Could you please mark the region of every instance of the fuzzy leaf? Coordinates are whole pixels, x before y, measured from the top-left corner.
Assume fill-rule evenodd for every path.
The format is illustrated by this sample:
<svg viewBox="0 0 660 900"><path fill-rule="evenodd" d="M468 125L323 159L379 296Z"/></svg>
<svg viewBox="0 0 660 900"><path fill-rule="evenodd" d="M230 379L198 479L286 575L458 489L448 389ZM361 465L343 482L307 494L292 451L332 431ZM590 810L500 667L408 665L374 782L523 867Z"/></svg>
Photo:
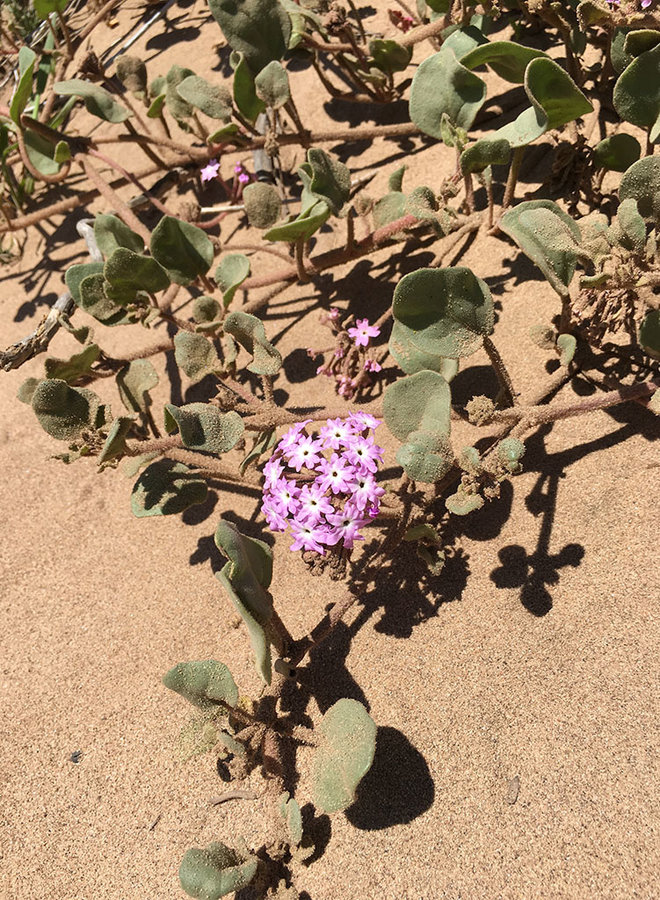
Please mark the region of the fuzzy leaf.
<svg viewBox="0 0 660 900"><path fill-rule="evenodd" d="M479 66L486 64L503 79L512 83L523 84L527 66L533 59L541 57L547 58L547 54L511 41L495 41L479 45L461 58L462 65L471 70Z"/></svg>
<svg viewBox="0 0 660 900"><path fill-rule="evenodd" d="M455 52L448 46L443 45L443 49L422 62L415 74L411 88L409 108L411 121L426 134L442 141L443 134L440 126L443 114L447 115L453 125L469 130L486 98L486 86L482 79L475 75L458 60Z"/></svg>
<svg viewBox="0 0 660 900"><path fill-rule="evenodd" d="M401 192L402 190L403 178L408 167L404 164L396 170L389 176L388 183L388 188L390 192Z"/></svg>
<svg viewBox="0 0 660 900"><path fill-rule="evenodd" d="M60 167L58 162L54 158L55 146L40 135L30 129L26 129L23 135L27 156L34 167L42 174L47 176L57 174Z"/></svg>
<svg viewBox="0 0 660 900"><path fill-rule="evenodd" d="M444 357L457 359L472 354L481 345L483 337L493 331L494 314L491 296L487 285L467 268L455 267L439 269L422 269L408 274L401 279L394 292L393 309L395 323L390 340L390 351L405 373L419 372L422 362L439 371Z"/></svg>
<svg viewBox="0 0 660 900"><path fill-rule="evenodd" d="M132 231L123 221L114 215L106 214L97 214L94 223L94 235L100 251L106 257L111 256L114 251L120 247L126 248L140 254L144 248L144 242L141 236Z"/></svg>
<svg viewBox="0 0 660 900"><path fill-rule="evenodd" d="M192 116L193 112L193 106L182 97L178 90L179 85L187 78L196 74L190 69L176 64L171 67L166 76L164 84L165 96L165 104L172 115L180 122Z"/></svg>
<svg viewBox="0 0 660 900"><path fill-rule="evenodd" d="M219 370L221 366L216 350L212 343L202 335L184 331L179 331L174 337L175 359L177 364L194 384L200 381L207 375Z"/></svg>
<svg viewBox="0 0 660 900"><path fill-rule="evenodd" d="M299 805L295 799L289 796L287 791L280 796L278 805L280 813L286 824L292 846L296 846L301 843L303 835L302 824L302 818Z"/></svg>
<svg viewBox="0 0 660 900"><path fill-rule="evenodd" d="M265 684L270 684L272 677L272 664L270 642L266 629L263 624L255 618L234 585L231 579L232 568L231 563L227 563L220 572L215 573L215 576L227 592L236 610L243 620L247 628L258 671Z"/></svg>
<svg viewBox="0 0 660 900"><path fill-rule="evenodd" d="M234 101L240 113L250 122L254 122L261 112L265 110L265 103L257 97L255 85L254 76L242 53L232 52L230 59L230 63L234 71L233 86L233 95Z"/></svg>
<svg viewBox="0 0 660 900"><path fill-rule="evenodd" d="M620 203L616 216L609 231L614 240L626 249L639 254L644 254L646 242L646 224L638 210L637 201L631 197Z"/></svg>
<svg viewBox="0 0 660 900"><path fill-rule="evenodd" d="M259 375L275 375L282 366L282 357L278 350L267 340L263 324L256 316L238 311L229 314L224 321L224 331L241 344L253 358L252 362L248 364L247 369Z"/></svg>
<svg viewBox="0 0 660 900"><path fill-rule="evenodd" d="M556 345L560 351L560 364L564 367L568 367L574 356L577 346L576 338L570 334L560 334L557 339Z"/></svg>
<svg viewBox="0 0 660 900"><path fill-rule="evenodd" d="M34 66L37 58L35 52L25 45L20 48L18 56L18 68L19 78L11 98L9 109L10 116L16 125L20 125L20 117L24 110L32 94Z"/></svg>
<svg viewBox="0 0 660 900"><path fill-rule="evenodd" d="M410 62L412 55L412 47L405 47L393 40L374 39L369 42L369 52L373 60L375 66L383 72L390 75L396 72L401 72L405 70Z"/></svg>
<svg viewBox="0 0 660 900"><path fill-rule="evenodd" d="M554 290L561 296L568 294L568 287L574 275L582 238L578 225L552 201L546 200L522 202L504 214L500 221L500 228L513 239L524 253L539 267Z"/></svg>
<svg viewBox="0 0 660 900"><path fill-rule="evenodd" d="M58 379L46 379L37 385L32 395L31 404L40 424L48 434L58 440L71 441L80 436L81 432L86 429L92 429L99 425L100 400L94 392L83 388L75 388L68 385L66 381Z"/></svg>
<svg viewBox="0 0 660 900"><path fill-rule="evenodd" d="M453 514L462 516L466 515L484 506L484 498L479 494L469 494L465 492L461 485L456 493L446 498L445 504L448 510Z"/></svg>
<svg viewBox="0 0 660 900"><path fill-rule="evenodd" d="M654 222L660 226L660 156L647 156L634 163L623 175L619 188L619 197L621 201L631 198L636 200L639 213L647 222Z"/></svg>
<svg viewBox="0 0 660 900"><path fill-rule="evenodd" d="M101 86L75 78L67 81L54 83L53 89L56 94L68 96L77 96L83 99L87 110L93 115L106 121L118 124L132 116L132 112L122 105L115 101L112 95Z"/></svg>
<svg viewBox="0 0 660 900"><path fill-rule="evenodd" d="M481 172L491 165L504 165L510 160L511 146L507 138L491 139L485 138L477 141L466 149L460 156L460 165L462 173Z"/></svg>
<svg viewBox="0 0 660 900"><path fill-rule="evenodd" d="M217 454L225 453L234 447L243 434L244 428L243 421L240 415L234 411L223 413L216 407L205 403L192 403L179 407L169 404L165 407L180 432L185 447L199 451Z"/></svg>
<svg viewBox="0 0 660 900"><path fill-rule="evenodd" d="M118 78L127 89L134 93L147 95L147 73L145 64L140 57L122 54L117 61L116 68L116 74Z"/></svg>
<svg viewBox="0 0 660 900"><path fill-rule="evenodd" d="M650 140L655 143L660 136L660 43L652 49L648 50L635 58L620 76L614 88L613 99L615 110L624 120L640 127L650 129Z"/></svg>
<svg viewBox="0 0 660 900"><path fill-rule="evenodd" d="M207 495L207 487L205 481L197 476L186 465L167 459L160 459L150 465L139 477L135 483L131 497L131 506L133 514L137 517L147 517L161 515L173 515L182 512L189 507L204 502Z"/></svg>
<svg viewBox="0 0 660 900"><path fill-rule="evenodd" d="M192 704L204 710L215 710L224 703L234 708L238 701L238 689L229 669L224 663L211 659L202 661L179 663L167 672L162 679L164 685L182 696Z"/></svg>
<svg viewBox="0 0 660 900"><path fill-rule="evenodd" d="M614 171L623 172L641 157L641 147L637 139L630 135L623 133L618 133L610 136L599 142L594 149L594 159L598 168L603 168Z"/></svg>
<svg viewBox="0 0 660 900"><path fill-rule="evenodd" d="M192 309L192 315L195 322L200 325L209 325L218 321L221 314L221 308L219 303L212 297L207 295L203 295L194 299Z"/></svg>
<svg viewBox="0 0 660 900"><path fill-rule="evenodd" d="M170 280L164 268L154 259L120 246L107 259L104 267L103 274L106 281L105 292L108 298L122 305L128 304L134 300L138 291L144 291L148 293L156 293L166 289L170 284Z"/></svg>
<svg viewBox="0 0 660 900"><path fill-rule="evenodd" d="M256 94L267 106L273 109L277 109L285 105L291 97L288 75L286 71L279 61L273 60L259 72L254 81Z"/></svg>
<svg viewBox="0 0 660 900"><path fill-rule="evenodd" d="M59 379L71 383L90 372L93 363L97 361L101 352L98 344L88 344L79 353L72 355L67 361L48 356L45 361L45 374L47 379Z"/></svg>
<svg viewBox="0 0 660 900"><path fill-rule="evenodd" d="M133 417L121 416L113 421L109 432L101 452L96 460L99 465L103 465L120 458L127 454L126 438L134 422Z"/></svg>
<svg viewBox="0 0 660 900"><path fill-rule="evenodd" d="M371 767L375 754L377 729L375 724L362 704L355 700L344 698L336 702L325 714L318 730L323 739L321 746L316 750L312 775L315 804L326 813L336 812L347 808L354 800L358 784Z"/></svg>
<svg viewBox="0 0 660 900"><path fill-rule="evenodd" d="M150 247L152 255L167 271L171 279L178 284L187 285L197 277L206 273L213 262L213 245L204 231L196 226L165 215L160 221L152 233Z"/></svg>
<svg viewBox="0 0 660 900"><path fill-rule="evenodd" d="M245 860L239 854L222 843L214 842L204 849L194 847L188 850L184 856L179 871L179 878L181 886L188 895L199 900L215 900L226 895L240 890L250 884L256 874L258 861L254 855Z"/></svg>
<svg viewBox="0 0 660 900"><path fill-rule="evenodd" d="M400 191L391 191L376 202L373 208L373 213L374 225L377 229L401 218L405 215L407 195Z"/></svg>
<svg viewBox="0 0 660 900"><path fill-rule="evenodd" d="M281 199L277 190L273 185L259 182L247 184L243 191L243 200L249 224L255 227L263 229L272 226L278 219L281 213Z"/></svg>
<svg viewBox="0 0 660 900"><path fill-rule="evenodd" d="M209 0L209 8L231 48L244 54L247 63L254 74L259 73L269 62L282 59L287 50L291 31L291 20L278 0Z"/></svg>
<svg viewBox="0 0 660 900"><path fill-rule="evenodd" d="M151 400L148 391L156 387L159 381L155 368L148 359L137 359L130 362L116 374L116 381L120 398L127 410L134 413L145 413L151 404Z"/></svg>
<svg viewBox="0 0 660 900"><path fill-rule="evenodd" d="M176 86L176 90L181 98L193 107L198 109L210 118L223 121L229 120L231 113L231 99L226 89L212 84L201 77L194 75L189 75Z"/></svg>
<svg viewBox="0 0 660 900"><path fill-rule="evenodd" d="M277 442L277 436L274 428L269 428L257 434L252 447L243 460L239 467L240 474L243 475L249 466L260 458L260 456L272 449Z"/></svg>
<svg viewBox="0 0 660 900"><path fill-rule="evenodd" d="M264 238L271 241L282 241L293 242L300 239L307 240L326 222L332 212L325 201L319 201L289 221L273 227L263 234Z"/></svg>
<svg viewBox="0 0 660 900"><path fill-rule="evenodd" d="M104 324L111 326L126 320L126 312L123 307L107 297L105 289L107 283L103 275L99 273L85 276L80 283L79 290L80 301L78 305L85 311Z"/></svg>
<svg viewBox="0 0 660 900"><path fill-rule="evenodd" d="M395 437L404 442L395 458L413 480L428 483L433 483L443 477L453 465L454 457L449 440L450 428L451 396L448 384L439 373L432 371L421 371L413 375L398 380L386 389L384 403L384 416L387 426Z"/></svg>
<svg viewBox="0 0 660 900"><path fill-rule="evenodd" d="M342 208L349 199L351 188L351 181L350 170L343 164L321 149L311 147L307 152L307 161L301 165L298 172L304 183L305 188L302 199L303 209L317 201L325 202L334 215L338 215Z"/></svg>
<svg viewBox="0 0 660 900"><path fill-rule="evenodd" d="M250 274L250 260L244 254L238 253L233 253L223 257L215 271L214 277L217 284L223 294L223 304L226 309L228 307L237 289Z"/></svg>
<svg viewBox="0 0 660 900"><path fill-rule="evenodd" d="M660 357L660 310L655 309L648 311L639 328L639 341L642 346L647 352L656 357Z"/></svg>
<svg viewBox="0 0 660 900"><path fill-rule="evenodd" d="M81 304L80 286L83 279L90 275L98 274L103 272L104 263L100 262L90 262L71 266L66 270L65 277L65 282L68 289L77 305Z"/></svg>
<svg viewBox="0 0 660 900"><path fill-rule="evenodd" d="M534 141L547 131L557 128L592 111L592 106L567 73L554 61L545 57L540 57L529 62L525 73L524 88L532 106L525 110L512 122L500 128L489 136L490 141L507 139L513 148L524 146Z"/></svg>

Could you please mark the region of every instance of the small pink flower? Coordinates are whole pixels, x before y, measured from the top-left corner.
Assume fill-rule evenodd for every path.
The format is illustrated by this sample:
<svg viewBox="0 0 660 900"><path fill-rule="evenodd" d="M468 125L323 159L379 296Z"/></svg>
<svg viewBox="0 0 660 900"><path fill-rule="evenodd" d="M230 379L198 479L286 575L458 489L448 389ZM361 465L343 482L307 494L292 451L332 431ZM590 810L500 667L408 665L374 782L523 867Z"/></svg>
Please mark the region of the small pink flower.
<svg viewBox="0 0 660 900"><path fill-rule="evenodd" d="M331 307L327 314L327 318L331 321L338 321L340 314L340 310L335 307Z"/></svg>
<svg viewBox="0 0 660 900"><path fill-rule="evenodd" d="M380 327L370 325L368 319L356 319L356 326L348 329L349 336L353 339L356 346L368 346L371 338L379 337L380 331Z"/></svg>
<svg viewBox="0 0 660 900"><path fill-rule="evenodd" d="M375 373L382 371L382 367L376 360L367 359L364 364L365 371Z"/></svg>
<svg viewBox="0 0 660 900"><path fill-rule="evenodd" d="M218 176L220 164L217 159L212 159L205 167L201 169L200 174L201 180L203 184L214 179Z"/></svg>
<svg viewBox="0 0 660 900"><path fill-rule="evenodd" d="M298 471L304 466L311 469L315 467L319 462L321 458L319 454L323 448L322 441L314 439L308 436L301 436L296 445L288 454L288 463Z"/></svg>
<svg viewBox="0 0 660 900"><path fill-rule="evenodd" d="M324 492L330 489L333 494L338 494L349 490L353 481L355 471L353 466L349 464L345 458L337 454L333 454L330 461L323 459L319 467L321 474L316 481L322 491Z"/></svg>

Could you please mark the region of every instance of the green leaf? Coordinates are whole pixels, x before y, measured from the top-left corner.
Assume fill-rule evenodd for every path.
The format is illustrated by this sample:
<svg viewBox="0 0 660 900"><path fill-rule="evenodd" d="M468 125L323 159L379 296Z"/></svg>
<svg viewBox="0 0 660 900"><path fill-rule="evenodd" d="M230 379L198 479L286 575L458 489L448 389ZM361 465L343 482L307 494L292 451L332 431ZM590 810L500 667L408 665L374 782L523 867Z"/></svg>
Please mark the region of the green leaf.
<svg viewBox="0 0 660 900"><path fill-rule="evenodd" d="M614 242L618 243L626 249L641 255L644 253L646 242L646 223L638 211L637 202L633 197L622 201L618 209L617 214L608 233Z"/></svg>
<svg viewBox="0 0 660 900"><path fill-rule="evenodd" d="M182 696L193 705L205 710L215 710L224 703L234 708L238 701L238 689L229 669L224 663L210 659L202 661L179 663L167 672L162 679L164 685Z"/></svg>
<svg viewBox="0 0 660 900"><path fill-rule="evenodd" d="M300 844L303 836L301 811L299 805L295 799L289 796L287 791L280 796L278 806L280 813L286 824L291 843L294 847Z"/></svg>
<svg viewBox="0 0 660 900"><path fill-rule="evenodd" d="M240 113L250 122L254 122L260 113L265 110L265 103L257 97L255 85L254 76L247 63L242 53L233 52L230 58L230 63L234 71L233 86L233 93L234 101Z"/></svg>
<svg viewBox="0 0 660 900"><path fill-rule="evenodd" d="M388 188L390 192L401 192L404 175L408 167L404 164L390 175L388 181Z"/></svg>
<svg viewBox="0 0 660 900"><path fill-rule="evenodd" d="M105 291L106 281L102 273L86 275L79 284L79 299L78 306L102 323L110 326L127 321L126 310L121 306L108 298Z"/></svg>
<svg viewBox="0 0 660 900"><path fill-rule="evenodd" d="M42 379L32 377L28 377L20 386L16 395L18 400L26 404L31 405L32 397L38 385L41 383Z"/></svg>
<svg viewBox="0 0 660 900"><path fill-rule="evenodd" d="M424 371L399 379L388 387L385 392L383 411L386 424L393 435L403 443L415 432L422 431L448 437L450 433L451 393L446 380L438 373L430 371Z"/></svg>
<svg viewBox="0 0 660 900"><path fill-rule="evenodd" d="M47 176L56 174L59 170L60 164L54 160L55 145L45 139L40 135L30 129L26 129L23 134L27 156L34 167L42 174Z"/></svg>
<svg viewBox="0 0 660 900"><path fill-rule="evenodd" d="M650 129L650 141L655 142L660 136L660 43L634 59L620 76L614 88L613 99L615 110L624 120L641 127Z"/></svg>
<svg viewBox="0 0 660 900"><path fill-rule="evenodd" d="M489 140L507 139L513 148L524 146L532 142L549 130L557 128L592 111L593 107L566 72L554 61L544 56L530 61L525 72L524 89L531 103L531 108L525 110L512 122L500 128L489 136Z"/></svg>
<svg viewBox="0 0 660 900"><path fill-rule="evenodd" d="M221 306L215 298L207 295L203 295L194 299L192 309L192 315L194 320L197 324L206 326L219 321L221 314Z"/></svg>
<svg viewBox="0 0 660 900"><path fill-rule="evenodd" d="M145 64L140 57L122 54L117 61L116 68L116 74L118 78L127 89L134 93L146 95L147 91L147 73Z"/></svg>
<svg viewBox="0 0 660 900"><path fill-rule="evenodd" d="M193 403L178 407L168 403L165 408L176 424L185 447L199 451L217 454L225 453L234 447L243 434L244 426L241 416L234 411L222 413L217 407L204 403Z"/></svg>
<svg viewBox="0 0 660 900"><path fill-rule="evenodd" d="M255 227L263 229L272 226L278 219L281 213L281 199L277 190L273 185L259 182L254 182L246 186L243 191L243 200L249 224Z"/></svg>
<svg viewBox="0 0 660 900"><path fill-rule="evenodd" d="M227 576L254 618L262 624L266 624L271 618L273 609L272 598L268 592L272 577L273 554L268 545L261 541L241 534L233 523L220 518L214 537L217 548L228 558L230 568Z"/></svg>
<svg viewBox="0 0 660 900"><path fill-rule="evenodd" d="M277 442L277 438L275 428L270 428L258 433L254 440L253 446L241 463L239 467L240 474L243 475L249 466L274 447Z"/></svg>
<svg viewBox="0 0 660 900"><path fill-rule="evenodd" d="M214 346L207 338L202 335L180 330L174 337L175 359L177 364L194 384L200 381L207 375L217 371L222 367Z"/></svg>
<svg viewBox="0 0 660 900"><path fill-rule="evenodd" d="M373 208L373 213L374 225L377 230L385 225L402 218L405 214L407 198L403 192L399 191L392 191L376 202Z"/></svg>
<svg viewBox="0 0 660 900"><path fill-rule="evenodd" d="M164 290L170 286L170 280L166 271L154 258L139 254L125 247L120 246L115 249L106 261L103 272L106 281L105 292L107 297L122 305L132 302L135 298L138 291L144 291L151 294Z"/></svg>
<svg viewBox="0 0 660 900"><path fill-rule="evenodd" d="M645 350L653 356L660 357L660 310L655 309L648 311L639 328L639 342Z"/></svg>
<svg viewBox="0 0 660 900"><path fill-rule="evenodd" d="M312 206L302 212L296 217L287 222L273 227L263 234L264 239L272 241L280 241L293 242L300 239L307 240L326 222L332 212L325 201L319 201Z"/></svg>
<svg viewBox="0 0 660 900"><path fill-rule="evenodd" d="M100 348L97 344L88 344L78 353L65 360L52 357L47 357L45 361L45 370L46 378L53 379L60 379L69 383L73 382L90 372L93 365L98 359L101 353Z"/></svg>
<svg viewBox="0 0 660 900"><path fill-rule="evenodd" d="M349 198L351 189L351 176L348 168L323 150L316 148L310 148L307 152L307 161L301 165L298 172L304 183L305 188L302 199L303 210L317 201L325 202L334 215L338 215Z"/></svg>
<svg viewBox="0 0 660 900"><path fill-rule="evenodd" d="M20 126L20 117L24 110L32 94L32 87L34 67L37 58L35 52L25 45L20 48L18 56L18 66L19 78L11 98L9 109L9 113L11 118L15 124Z"/></svg>
<svg viewBox="0 0 660 900"><path fill-rule="evenodd" d="M636 29L628 32L625 37L624 44L624 52L630 56L631 60L656 47L660 42L660 31L655 29Z"/></svg>
<svg viewBox="0 0 660 900"><path fill-rule="evenodd" d="M450 428L451 394L447 383L440 373L430 371L421 371L413 375L398 380L386 389L384 403L384 417L390 431L403 443L395 458L413 480L428 483L439 481L453 466L454 456L449 440Z"/></svg>
<svg viewBox="0 0 660 900"><path fill-rule="evenodd" d="M572 360L574 356L577 346L576 338L570 334L560 334L557 339L556 345L560 352L560 365L567 368Z"/></svg>
<svg viewBox="0 0 660 900"><path fill-rule="evenodd" d="M162 116L163 107L167 96L163 93L155 97L151 103L147 111L147 116L150 118L158 118Z"/></svg>
<svg viewBox="0 0 660 900"><path fill-rule="evenodd" d="M229 305L237 289L250 274L250 260L243 254L239 253L235 253L224 256L216 269L214 277L216 282L223 293L223 304L226 309Z"/></svg>
<svg viewBox="0 0 660 900"><path fill-rule="evenodd" d="M145 517L178 514L193 505L203 503L207 495L207 487L205 481L197 476L186 465L167 459L160 459L150 465L139 477L135 483L131 497L131 510L136 517Z"/></svg>
<svg viewBox="0 0 660 900"><path fill-rule="evenodd" d="M278 350L267 340L263 324L256 316L238 311L229 314L224 321L224 333L230 335L242 345L253 358L252 362L248 364L247 369L259 375L275 375L282 366L282 357Z"/></svg>
<svg viewBox="0 0 660 900"><path fill-rule="evenodd" d="M40 424L48 434L58 440L71 441L80 436L82 430L95 428L99 424L100 400L94 392L83 388L75 388L68 385L66 381L58 379L50 379L39 382L32 395L31 404Z"/></svg>
<svg viewBox="0 0 660 900"><path fill-rule="evenodd" d="M405 70L410 62L412 55L412 47L405 47L393 40L374 39L369 42L369 52L373 60L375 66L383 72L390 75L396 72L401 72Z"/></svg>
<svg viewBox="0 0 660 900"><path fill-rule="evenodd" d="M493 331L494 317L492 299L487 285L466 267L423 269L410 273L400 280L394 292L393 309L395 323L390 341L390 351L403 370L408 373L418 372L422 362L433 362L433 368L439 370L444 357L455 359L470 355L481 346L483 337Z"/></svg>
<svg viewBox="0 0 660 900"><path fill-rule="evenodd" d="M231 48L244 54L247 63L254 74L259 73L270 61L282 59L286 53L291 33L291 20L278 0L209 0L209 8Z"/></svg>
<svg viewBox="0 0 660 900"><path fill-rule="evenodd" d="M568 294L568 287L574 275L582 238L578 225L552 201L539 200L522 202L504 214L500 221L500 228L515 241L523 252L539 267L554 290L561 296Z"/></svg>
<svg viewBox="0 0 660 900"><path fill-rule="evenodd" d="M660 156L647 156L634 163L623 175L619 188L619 199L623 201L629 198L636 199L639 213L648 222L654 222L660 226Z"/></svg>
<svg viewBox="0 0 660 900"><path fill-rule="evenodd" d="M179 85L187 78L196 74L190 69L176 64L171 67L166 76L164 84L165 90L165 104L172 115L180 122L184 121L192 116L193 112L193 107L179 94L178 89Z"/></svg>
<svg viewBox="0 0 660 900"><path fill-rule="evenodd" d="M178 284L187 285L200 275L206 274L213 261L213 245L204 231L193 225L165 215L160 221L152 233L150 244L152 256L166 269L172 280Z"/></svg>
<svg viewBox="0 0 660 900"><path fill-rule="evenodd" d="M126 438L135 421L132 417L120 416L113 421L109 432L103 447L97 459L97 463L101 466L121 458L127 454Z"/></svg>
<svg viewBox="0 0 660 900"><path fill-rule="evenodd" d="M56 94L68 96L76 96L82 98L88 111L93 115L106 121L114 123L120 123L132 116L132 112L122 105L116 102L110 93L98 85L78 79L73 79L68 81L58 82L53 85L53 89Z"/></svg>
<svg viewBox="0 0 660 900"><path fill-rule="evenodd" d="M214 842L204 849L194 847L188 850L184 856L179 871L179 879L184 892L198 900L215 900L228 894L240 890L250 884L257 872L257 858L252 856L245 860L239 854L222 843Z"/></svg>
<svg viewBox="0 0 660 900"><path fill-rule="evenodd" d="M111 256L114 251L121 247L126 248L140 254L144 248L144 242L141 236L132 231L123 221L114 215L106 214L97 214L94 223L94 235L100 251L106 257Z"/></svg>
<svg viewBox="0 0 660 900"><path fill-rule="evenodd" d="M272 675L270 645L270 637L267 629L273 612L272 597L267 591L272 579L272 551L265 543L241 534L233 524L221 519L216 530L215 543L230 560L216 576L229 595L236 609L246 623L258 670L264 681L270 685Z"/></svg>
<svg viewBox="0 0 660 900"><path fill-rule="evenodd" d="M286 71L279 61L273 60L259 72L254 81L256 94L267 106L273 109L282 108L289 100L291 95L288 76Z"/></svg>
<svg viewBox="0 0 660 900"><path fill-rule="evenodd" d="M442 117L445 113L453 125L469 130L486 98L486 87L484 82L458 61L456 54L451 48L443 45L443 49L422 62L415 74L411 88L409 108L410 117L414 124L426 134L441 140L443 139L441 124Z"/></svg>
<svg viewBox="0 0 660 900"><path fill-rule="evenodd" d="M355 700L345 698L336 702L325 714L318 730L323 739L315 754L312 772L314 803L327 814L347 808L354 800L358 784L371 767L375 753L377 728L362 704Z"/></svg>
<svg viewBox="0 0 660 900"><path fill-rule="evenodd" d="M69 1L70 0L33 0L33 4L34 10L37 16L41 21L45 21L52 12L63 13Z"/></svg>
<svg viewBox="0 0 660 900"><path fill-rule="evenodd" d="M473 69L484 64L488 65L503 79L509 82L519 84L524 82L526 68L533 59L548 56L544 52L523 46L512 41L496 41L480 45L461 58L462 65L469 69Z"/></svg>
<svg viewBox="0 0 660 900"><path fill-rule="evenodd" d="M594 147L594 160L597 167L619 172L623 172L641 157L641 147L637 139L630 135L623 133L617 133L602 140Z"/></svg>
<svg viewBox="0 0 660 900"><path fill-rule="evenodd" d="M202 77L191 75L185 78L177 85L176 89L180 97L193 107L198 109L210 118L227 122L231 115L231 98L226 89L212 84Z"/></svg>
<svg viewBox="0 0 660 900"><path fill-rule="evenodd" d="M460 156L460 165L462 173L481 172L491 165L505 165L509 160L512 147L506 138L493 139L485 138L477 141L466 149Z"/></svg>
<svg viewBox="0 0 660 900"><path fill-rule="evenodd" d="M120 398L125 407L131 412L144 414L152 403L148 392L159 384L159 380L156 370L148 359L137 359L131 361L116 374L116 382Z"/></svg>
<svg viewBox="0 0 660 900"><path fill-rule="evenodd" d="M53 156L54 162L60 165L65 162L69 161L72 157L70 146L66 141L58 141L55 145Z"/></svg>

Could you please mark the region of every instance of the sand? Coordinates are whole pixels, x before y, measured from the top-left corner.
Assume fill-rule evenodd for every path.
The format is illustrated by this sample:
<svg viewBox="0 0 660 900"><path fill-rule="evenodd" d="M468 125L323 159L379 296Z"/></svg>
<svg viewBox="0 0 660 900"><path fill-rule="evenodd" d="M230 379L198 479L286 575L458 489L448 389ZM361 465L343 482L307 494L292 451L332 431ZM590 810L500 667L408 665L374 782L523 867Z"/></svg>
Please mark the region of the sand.
<svg viewBox="0 0 660 900"><path fill-rule="evenodd" d="M458 523L448 568L439 578L424 578L412 552L404 551L306 668L304 680L316 693L290 698L315 721L340 696L362 700L379 727L376 760L347 813L305 818L319 849L310 865L298 871L296 884L306 900L360 897L366 900L652 898L659 894L658 660L657 419L637 404L557 423L531 436L522 473L487 509ZM15 398L22 380L42 373L43 356L0 378L3 411L0 434L4 487L0 497L2 588L0 752L0 897L12 900L160 900L182 897L176 873L184 850L216 840L258 848L270 825L262 799L209 805L226 788L210 754L181 765L175 743L191 709L159 683L163 673L178 661L213 657L226 662L246 695L260 690L247 636L212 573L223 562L211 539L220 514L244 523L254 515L256 493L220 491L193 515L137 520L130 512L131 480L83 461L68 467L49 457L63 449L39 428L30 409ZM275 386L288 392L290 405L309 403L309 383L300 380L300 349L318 338L318 297L372 318L385 310L398 274L387 266L390 249L349 277L286 290L265 317L266 330L289 363ZM497 286L500 315L494 338L524 398L543 377L546 354L528 342L528 328L557 312L556 296L514 249L493 239L473 245L462 261ZM22 259L0 271L3 346L30 332L62 286L62 270L84 256L72 226L81 212L31 231ZM218 32L200 0L171 9L168 28L156 28L141 40L154 75L192 57L200 75L213 68ZM277 537L273 591L280 614L296 637L308 631L342 589L325 578L312 578L286 538ZM409 186L436 176L443 152L418 140L345 149L352 171L370 170L378 159L389 158L370 192L376 197L400 159L410 164ZM493 385L484 354L467 359L456 390L487 393ZM300 72L297 98L315 126L327 120L315 77ZM98 329L97 336L109 350L149 343L139 329ZM411 245L405 271L427 264L435 250ZM309 803L309 752L301 751L300 805ZM49 351L63 357L75 349L70 337L60 332ZM475 431L459 422L454 432L457 447L474 440ZM140 11L137 2L120 10L119 30ZM95 36L95 48L116 39L116 32L103 26ZM264 790L257 774L233 786ZM584 379L561 394L566 399L588 386ZM319 403L332 398L330 386L319 386ZM387 442L386 466L394 466L394 443ZM251 533L269 534L258 517ZM164 382L156 399L168 400Z"/></svg>

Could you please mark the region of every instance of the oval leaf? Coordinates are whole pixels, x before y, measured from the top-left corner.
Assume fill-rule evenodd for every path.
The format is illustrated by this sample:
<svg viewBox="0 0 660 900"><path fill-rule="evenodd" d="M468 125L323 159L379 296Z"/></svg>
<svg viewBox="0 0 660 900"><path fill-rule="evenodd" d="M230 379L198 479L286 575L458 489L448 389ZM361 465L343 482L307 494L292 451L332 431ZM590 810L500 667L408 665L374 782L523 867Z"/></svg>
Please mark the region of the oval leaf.
<svg viewBox="0 0 660 900"><path fill-rule="evenodd" d="M267 340L263 324L258 318L250 314L238 311L229 314L224 322L224 331L241 344L253 358L252 362L247 366L248 370L260 375L275 375L282 366L282 357L278 350Z"/></svg>
<svg viewBox="0 0 660 900"><path fill-rule="evenodd" d="M213 245L204 231L191 224L169 216L164 216L153 231L150 243L151 254L168 272L172 281L182 285L187 285L197 277L206 273L213 262Z"/></svg>
<svg viewBox="0 0 660 900"><path fill-rule="evenodd" d="M229 669L224 663L213 660L178 663L164 675L162 680L164 685L182 696L195 706L207 710L213 710L223 703L235 708L238 701L238 689Z"/></svg>
<svg viewBox="0 0 660 900"><path fill-rule="evenodd" d="M178 514L191 506L204 502L207 495L207 487L205 481L194 474L186 465L167 459L161 459L153 463L143 472L135 483L131 497L131 510L136 517L146 517Z"/></svg>
<svg viewBox="0 0 660 900"><path fill-rule="evenodd" d="M222 259L216 269L214 277L216 282L223 293L223 303L225 308L228 307L237 289L250 274L250 260L244 254L238 253L233 254L229 254Z"/></svg>
<svg viewBox="0 0 660 900"><path fill-rule="evenodd" d="M217 454L225 453L232 449L243 435L244 425L241 416L234 411L223 413L217 407L203 403L193 403L178 407L168 403L165 408L176 424L185 447L199 451Z"/></svg>
<svg viewBox="0 0 660 900"><path fill-rule="evenodd" d="M235 851L221 843L213 842L204 849L198 848L190 848L184 856L179 871L179 879L184 892L198 900L215 900L226 895L240 890L250 884L257 871L257 860L255 856L245 860Z"/></svg>
<svg viewBox="0 0 660 900"><path fill-rule="evenodd" d="M193 384L197 383L207 375L221 369L221 364L214 346L207 338L202 335L180 330L175 336L174 341L176 363L190 379Z"/></svg>

